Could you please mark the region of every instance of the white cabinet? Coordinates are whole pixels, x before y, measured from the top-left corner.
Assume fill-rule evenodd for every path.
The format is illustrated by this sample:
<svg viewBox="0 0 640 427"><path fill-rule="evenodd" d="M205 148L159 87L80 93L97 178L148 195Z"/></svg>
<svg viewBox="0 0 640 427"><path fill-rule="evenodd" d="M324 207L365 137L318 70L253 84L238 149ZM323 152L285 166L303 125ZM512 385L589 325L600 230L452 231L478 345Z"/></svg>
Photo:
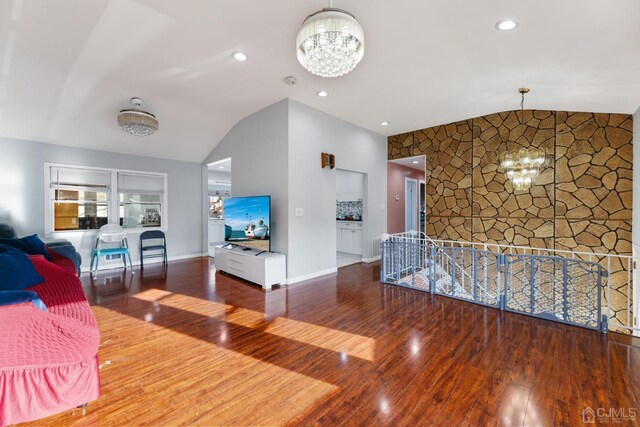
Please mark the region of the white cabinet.
<svg viewBox="0 0 640 427"><path fill-rule="evenodd" d="M352 222L338 221L337 226L337 251L346 253L362 255L362 240L363 234L362 227L362 223Z"/></svg>
<svg viewBox="0 0 640 427"><path fill-rule="evenodd" d="M362 200L363 196L363 175L359 173L349 173L349 179L348 177L349 187L349 196L352 198L349 200Z"/></svg>
<svg viewBox="0 0 640 427"><path fill-rule="evenodd" d="M336 170L336 189L337 201L348 201L349 183L349 177L348 172L340 170Z"/></svg>
<svg viewBox="0 0 640 427"><path fill-rule="evenodd" d="M336 173L336 191L337 201L355 201L363 199L363 175L359 173L337 170Z"/></svg>
<svg viewBox="0 0 640 427"><path fill-rule="evenodd" d="M209 219L209 243L220 243L225 241L225 231L224 220L220 219Z"/></svg>
<svg viewBox="0 0 640 427"><path fill-rule="evenodd" d="M240 246L215 247L215 263L216 269L257 284L269 291L274 284L285 284L286 280L286 255L268 252L260 252L259 250L250 248L246 250Z"/></svg>

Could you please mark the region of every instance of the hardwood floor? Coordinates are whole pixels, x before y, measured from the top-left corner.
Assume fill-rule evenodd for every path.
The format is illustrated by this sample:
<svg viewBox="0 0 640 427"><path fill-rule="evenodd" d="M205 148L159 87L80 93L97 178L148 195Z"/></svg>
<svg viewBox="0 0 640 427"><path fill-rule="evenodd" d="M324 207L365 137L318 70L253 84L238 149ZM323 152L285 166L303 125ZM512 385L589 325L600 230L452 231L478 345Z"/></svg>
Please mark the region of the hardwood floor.
<svg viewBox="0 0 640 427"><path fill-rule="evenodd" d="M93 283L86 274L83 279L101 329L102 343L100 354L103 397L89 405L87 415L71 411L31 424L36 425L303 425L583 425L582 412L587 406L606 414L611 408L632 416L640 401L640 340L616 334L607 335L509 313L407 289L379 284L379 266L359 264L341 268L337 274L265 293L247 283L216 272L208 257L171 263L164 276L161 266L148 266L143 273L101 272ZM638 425L640 413L636 419L627 416L620 425ZM603 424L613 424L616 420L600 419Z"/></svg>

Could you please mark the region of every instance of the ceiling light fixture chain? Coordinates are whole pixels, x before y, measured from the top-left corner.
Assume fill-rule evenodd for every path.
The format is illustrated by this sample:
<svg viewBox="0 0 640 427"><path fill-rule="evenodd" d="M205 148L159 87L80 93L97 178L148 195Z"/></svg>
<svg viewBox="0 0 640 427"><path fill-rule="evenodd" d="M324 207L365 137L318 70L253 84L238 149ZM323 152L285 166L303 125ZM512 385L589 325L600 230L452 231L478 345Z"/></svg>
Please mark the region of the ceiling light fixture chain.
<svg viewBox="0 0 640 427"><path fill-rule="evenodd" d="M502 153L499 158L498 170L504 173L507 179L512 183L513 189L517 191L528 190L533 185L540 174L542 168L548 161L548 157L542 147L538 148L531 147L527 149L523 147L516 151ZM525 95L529 92L529 88L520 88L521 100L520 104L521 122L524 122L524 107ZM512 142L519 144L517 141Z"/></svg>

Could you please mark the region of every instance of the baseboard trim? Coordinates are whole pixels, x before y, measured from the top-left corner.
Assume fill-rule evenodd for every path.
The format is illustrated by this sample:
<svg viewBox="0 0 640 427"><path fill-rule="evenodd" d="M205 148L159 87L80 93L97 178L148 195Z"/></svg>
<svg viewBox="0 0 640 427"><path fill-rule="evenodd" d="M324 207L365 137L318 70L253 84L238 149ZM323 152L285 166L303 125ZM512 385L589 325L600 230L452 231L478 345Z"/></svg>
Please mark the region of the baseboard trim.
<svg viewBox="0 0 640 427"><path fill-rule="evenodd" d="M362 262L367 263L372 263L380 260L381 258L381 256L379 254L378 256L371 258L367 258L362 260Z"/></svg>
<svg viewBox="0 0 640 427"><path fill-rule="evenodd" d="M312 279L323 276L337 273L337 268L333 268L321 271L307 275L295 277L296 278L287 279L287 285L296 283Z"/></svg>
<svg viewBox="0 0 640 427"><path fill-rule="evenodd" d="M190 254L178 256L168 257L169 262L189 259L207 256L209 255L205 253L196 253L194 254ZM123 268L123 264L121 263L118 265L114 265L100 266L97 271L104 271ZM145 264L149 265L152 264L162 263L162 258L150 258L152 259L145 260ZM90 266L85 266L81 268L81 272L90 272ZM140 266L140 261L138 260L136 261L132 261L133 266Z"/></svg>

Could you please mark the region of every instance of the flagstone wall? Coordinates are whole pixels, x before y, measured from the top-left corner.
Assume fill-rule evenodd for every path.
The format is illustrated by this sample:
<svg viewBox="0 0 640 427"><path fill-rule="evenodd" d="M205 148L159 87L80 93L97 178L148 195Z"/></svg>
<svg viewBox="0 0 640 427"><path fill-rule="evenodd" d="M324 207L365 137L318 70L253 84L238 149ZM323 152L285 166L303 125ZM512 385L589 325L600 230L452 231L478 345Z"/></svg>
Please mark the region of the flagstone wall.
<svg viewBox="0 0 640 427"><path fill-rule="evenodd" d="M596 253L631 255L632 187L632 116L627 114L581 113L559 111L521 110L497 113L388 137L388 159L426 155L426 232L431 238L505 244ZM522 148L544 148L551 159L532 188L526 191L515 191L503 174L497 171L498 156L504 151ZM610 272L620 298L627 297L625 266L612 266Z"/></svg>

